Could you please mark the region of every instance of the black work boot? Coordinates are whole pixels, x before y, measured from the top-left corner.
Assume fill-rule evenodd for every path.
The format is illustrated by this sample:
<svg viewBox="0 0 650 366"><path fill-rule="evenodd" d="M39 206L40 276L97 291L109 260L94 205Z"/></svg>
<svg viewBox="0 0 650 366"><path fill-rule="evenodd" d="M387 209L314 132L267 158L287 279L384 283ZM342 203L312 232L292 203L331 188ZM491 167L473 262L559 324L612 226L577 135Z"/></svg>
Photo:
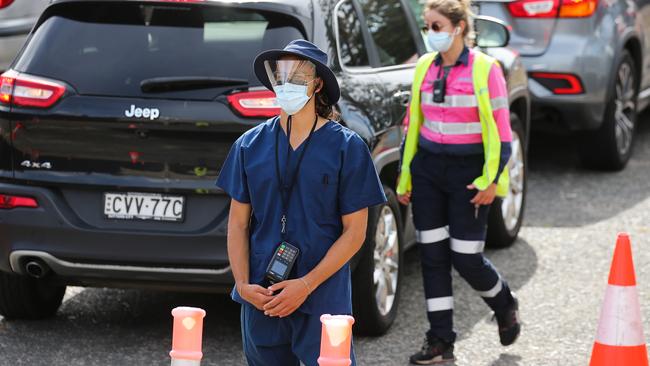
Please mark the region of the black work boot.
<svg viewBox="0 0 650 366"><path fill-rule="evenodd" d="M516 342L521 330L521 324L519 316L518 301L513 295L513 301L508 309L504 312L500 314L495 314L496 319L497 319L499 335L501 344L505 346L509 346Z"/></svg>
<svg viewBox="0 0 650 366"><path fill-rule="evenodd" d="M455 359L453 352L454 347L453 343L446 342L438 338L432 338L430 339L426 339L420 351L410 357L410 363L418 365L430 365L441 364L454 361Z"/></svg>

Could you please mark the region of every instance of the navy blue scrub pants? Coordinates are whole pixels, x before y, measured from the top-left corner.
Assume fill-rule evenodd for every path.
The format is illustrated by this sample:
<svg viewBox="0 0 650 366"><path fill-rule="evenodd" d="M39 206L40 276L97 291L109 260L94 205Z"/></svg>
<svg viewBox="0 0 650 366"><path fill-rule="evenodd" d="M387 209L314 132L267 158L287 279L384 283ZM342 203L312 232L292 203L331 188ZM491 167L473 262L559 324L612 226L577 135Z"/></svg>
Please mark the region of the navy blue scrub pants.
<svg viewBox="0 0 650 366"><path fill-rule="evenodd" d="M420 252L428 319L430 323L430 329L427 333L429 339L437 337L448 342L454 342L456 337L453 327L453 304L451 271L452 265L458 272L483 299L492 310L498 313L506 311L512 301L512 295L506 283L499 275L491 263L483 255L487 226L489 206L481 206L476 218L474 205L470 201L478 191L465 188L482 174L484 159L482 155L464 156L455 156L430 153L420 147L411 165L412 183L412 207L418 245Z"/></svg>
<svg viewBox="0 0 650 366"><path fill-rule="evenodd" d="M320 346L322 325L320 319L320 314L307 314L297 311L285 318L269 317L251 305L243 304L241 310L241 321L243 348L249 366L299 366L301 361L305 366L318 366L317 360L320 354ZM352 366L356 365L353 348L351 354Z"/></svg>

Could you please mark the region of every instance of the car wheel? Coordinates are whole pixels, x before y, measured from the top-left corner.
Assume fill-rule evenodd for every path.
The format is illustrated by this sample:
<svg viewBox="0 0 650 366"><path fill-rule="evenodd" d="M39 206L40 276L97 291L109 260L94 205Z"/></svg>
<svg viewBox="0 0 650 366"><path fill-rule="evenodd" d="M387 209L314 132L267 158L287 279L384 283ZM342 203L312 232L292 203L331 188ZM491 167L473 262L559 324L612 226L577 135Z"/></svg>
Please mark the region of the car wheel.
<svg viewBox="0 0 650 366"><path fill-rule="evenodd" d="M511 245L515 242L523 221L527 184L526 185L527 171L527 158L525 142L525 133L522 123L516 114L511 113L512 139L512 154L508 164L510 179L509 191L506 197L502 198L496 198L490 210L487 239L487 246L494 248L503 248Z"/></svg>
<svg viewBox="0 0 650 366"><path fill-rule="evenodd" d="M590 168L606 170L620 170L625 167L631 155L635 132L638 89L638 74L634 61L628 52L624 50L616 73L616 77L610 99L607 105L602 125L597 131L588 133L584 137L580 147L580 154L584 165Z"/></svg>
<svg viewBox="0 0 650 366"><path fill-rule="evenodd" d="M398 303L400 292L402 272L403 254L402 226L398 201L393 190L384 186L388 202L383 205L371 208L369 212L367 237L361 257L353 276L353 291L352 296L356 323L354 328L359 334L375 336L384 334L391 326L397 314Z"/></svg>
<svg viewBox="0 0 650 366"><path fill-rule="evenodd" d="M54 286L49 284L42 280L0 272L0 314L8 320L15 319L39 319L53 316L57 311L61 304L66 288L65 286Z"/></svg>

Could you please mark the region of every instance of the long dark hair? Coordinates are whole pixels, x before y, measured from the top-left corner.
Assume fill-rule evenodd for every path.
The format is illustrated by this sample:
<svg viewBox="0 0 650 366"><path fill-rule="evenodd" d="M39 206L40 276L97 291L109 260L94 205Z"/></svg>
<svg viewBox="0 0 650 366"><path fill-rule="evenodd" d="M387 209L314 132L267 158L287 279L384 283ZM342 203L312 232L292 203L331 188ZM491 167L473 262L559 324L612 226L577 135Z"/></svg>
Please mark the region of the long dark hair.
<svg viewBox="0 0 650 366"><path fill-rule="evenodd" d="M320 91L316 93L315 98L315 106L316 112L320 117L332 120L338 121L340 116L335 107L331 104L327 95L326 90L325 82L321 79L320 83L322 87Z"/></svg>

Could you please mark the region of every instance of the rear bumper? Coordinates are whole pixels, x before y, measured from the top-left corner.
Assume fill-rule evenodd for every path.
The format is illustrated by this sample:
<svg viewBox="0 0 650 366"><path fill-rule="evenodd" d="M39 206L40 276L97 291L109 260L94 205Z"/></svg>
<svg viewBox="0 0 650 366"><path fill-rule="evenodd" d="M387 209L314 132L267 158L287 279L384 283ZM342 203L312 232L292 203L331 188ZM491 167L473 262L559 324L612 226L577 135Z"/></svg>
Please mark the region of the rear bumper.
<svg viewBox="0 0 650 366"><path fill-rule="evenodd" d="M588 95L556 96L551 95L544 89L543 93L534 93L541 88L545 88L531 78L529 81L529 89L531 92L531 109L532 119L534 120L533 127L538 130L553 131L561 130L568 131L579 131L596 130L601 126L603 118L605 112L606 102L604 98L601 100L599 96L595 98Z"/></svg>
<svg viewBox="0 0 650 366"><path fill-rule="evenodd" d="M230 266L225 266L218 269L170 267L159 267L128 265L88 263L73 262L61 259L43 251L21 250L10 251L9 260L11 271L21 275L28 275L25 270L25 264L30 261L37 260L46 265L48 269L63 280L67 279L74 283L89 284L97 283L114 284L129 282L135 287L147 287L145 282L151 282L153 287L159 287L166 282L169 287L176 288L181 287L183 283L189 284L188 289L201 289L201 283L205 282L207 286L204 290L208 290L215 285L227 285L230 281L221 281L230 274Z"/></svg>
<svg viewBox="0 0 650 366"><path fill-rule="evenodd" d="M50 275L65 283L88 285L182 289L205 291L222 291L232 285L233 281L228 262L226 243L226 219L221 218L204 230L185 233L175 230L173 225L163 232L158 225L155 230L137 229L99 229L88 225L75 216L63 197L54 190L44 188L1 183L0 193L30 196L36 198L40 207L33 209L22 208L10 210L0 210L0 270L9 273L25 274L25 265L29 260L36 259L45 263L51 270Z"/></svg>

